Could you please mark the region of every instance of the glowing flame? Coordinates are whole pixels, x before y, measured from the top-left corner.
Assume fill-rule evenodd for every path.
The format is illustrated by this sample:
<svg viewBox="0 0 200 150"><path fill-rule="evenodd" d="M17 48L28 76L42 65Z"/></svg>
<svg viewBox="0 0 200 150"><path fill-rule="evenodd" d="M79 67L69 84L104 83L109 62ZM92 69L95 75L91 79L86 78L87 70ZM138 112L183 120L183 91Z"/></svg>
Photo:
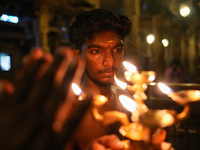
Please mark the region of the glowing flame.
<svg viewBox="0 0 200 150"><path fill-rule="evenodd" d="M126 68L128 70L132 73L136 73L137 71L137 67L125 61L123 61L123 64Z"/></svg>
<svg viewBox="0 0 200 150"><path fill-rule="evenodd" d="M119 80L118 80L116 76L114 76L115 81L117 84L119 86L123 89L125 90L127 86L127 83L123 82Z"/></svg>
<svg viewBox="0 0 200 150"><path fill-rule="evenodd" d="M75 94L75 95L80 96L83 92L80 87L79 89L79 86L77 84L73 83L72 83L72 88Z"/></svg>
<svg viewBox="0 0 200 150"><path fill-rule="evenodd" d="M135 111L138 107L138 104L132 99L131 99L124 95L120 95L119 98L119 99L122 104L127 110L131 112Z"/></svg>
<svg viewBox="0 0 200 150"><path fill-rule="evenodd" d="M168 94L172 92L173 92L173 90L163 83L159 82L158 85L158 86L163 93Z"/></svg>

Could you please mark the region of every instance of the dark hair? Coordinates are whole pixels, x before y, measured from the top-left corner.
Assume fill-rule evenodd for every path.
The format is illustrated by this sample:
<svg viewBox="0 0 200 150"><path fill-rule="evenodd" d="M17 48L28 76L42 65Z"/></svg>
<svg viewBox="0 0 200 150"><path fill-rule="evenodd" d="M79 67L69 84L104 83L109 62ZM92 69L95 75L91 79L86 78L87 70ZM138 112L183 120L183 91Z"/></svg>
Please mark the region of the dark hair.
<svg viewBox="0 0 200 150"><path fill-rule="evenodd" d="M127 35L131 32L132 26L131 22L129 18L123 15L119 14L109 11L101 9L95 9L93 10L84 12L76 17L76 19L69 28L69 39L72 44L74 44L75 48L80 49L83 44L89 40L93 38L93 36L103 32L109 31L113 31L124 39Z"/></svg>

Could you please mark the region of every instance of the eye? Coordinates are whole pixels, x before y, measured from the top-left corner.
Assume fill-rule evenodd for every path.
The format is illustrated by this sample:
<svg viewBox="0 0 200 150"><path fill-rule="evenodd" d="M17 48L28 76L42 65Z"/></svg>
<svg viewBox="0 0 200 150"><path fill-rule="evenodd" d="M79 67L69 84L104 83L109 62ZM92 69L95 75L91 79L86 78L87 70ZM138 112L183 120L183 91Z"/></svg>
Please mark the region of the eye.
<svg viewBox="0 0 200 150"><path fill-rule="evenodd" d="M118 47L114 49L113 52L117 52L118 53L122 52L124 48L122 47Z"/></svg>
<svg viewBox="0 0 200 150"><path fill-rule="evenodd" d="M93 55L94 54L101 53L101 50L99 49L94 49L90 51Z"/></svg>

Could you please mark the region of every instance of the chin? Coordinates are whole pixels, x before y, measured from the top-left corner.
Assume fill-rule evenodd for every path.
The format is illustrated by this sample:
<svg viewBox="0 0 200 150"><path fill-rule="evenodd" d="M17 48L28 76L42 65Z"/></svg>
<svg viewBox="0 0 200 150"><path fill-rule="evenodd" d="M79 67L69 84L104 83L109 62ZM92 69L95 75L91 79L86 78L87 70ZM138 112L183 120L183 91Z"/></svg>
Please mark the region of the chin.
<svg viewBox="0 0 200 150"><path fill-rule="evenodd" d="M113 85L114 81L115 80L109 80L105 81L100 81L98 82L100 85L107 86Z"/></svg>

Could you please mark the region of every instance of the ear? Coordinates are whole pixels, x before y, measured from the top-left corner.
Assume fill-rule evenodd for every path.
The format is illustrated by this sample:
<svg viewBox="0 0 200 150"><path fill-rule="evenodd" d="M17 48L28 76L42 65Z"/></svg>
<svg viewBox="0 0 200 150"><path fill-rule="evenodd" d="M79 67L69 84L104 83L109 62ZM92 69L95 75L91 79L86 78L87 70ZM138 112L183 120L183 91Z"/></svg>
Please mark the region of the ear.
<svg viewBox="0 0 200 150"><path fill-rule="evenodd" d="M74 54L76 55L80 55L80 51L77 49L73 49Z"/></svg>

